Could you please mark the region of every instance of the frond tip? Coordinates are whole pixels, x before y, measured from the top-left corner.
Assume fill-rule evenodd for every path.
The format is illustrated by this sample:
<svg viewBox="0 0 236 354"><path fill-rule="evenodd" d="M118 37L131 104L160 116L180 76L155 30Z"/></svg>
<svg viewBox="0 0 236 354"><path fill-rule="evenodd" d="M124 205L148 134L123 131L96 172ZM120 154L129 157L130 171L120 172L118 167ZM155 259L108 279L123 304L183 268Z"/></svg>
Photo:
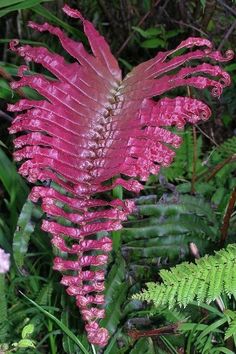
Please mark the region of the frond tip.
<svg viewBox="0 0 236 354"><path fill-rule="evenodd" d="M176 305L183 306L187 305L196 299L200 303L206 302L209 303L217 298L223 293L227 294L229 296L236 296L236 245L233 244L218 252L213 256L206 256L195 261L196 263L189 263L185 262L169 270L161 270L160 275L163 281L161 284L155 283L147 283L147 289L140 293L133 296L132 298L154 303L155 307L164 306L171 308Z"/></svg>
<svg viewBox="0 0 236 354"><path fill-rule="evenodd" d="M28 62L32 61L41 65L55 76L51 79L41 74L27 75L26 66L22 66L19 71L20 79L12 84L13 90L28 85L45 98L41 100L22 99L14 105L8 105L11 112L22 112L14 119L9 133L18 134L14 141L16 150L14 157L16 161L22 162L19 172L33 183L52 182L49 187L39 185L33 188L30 197L34 202L40 199L46 216L41 228L52 235L52 244L60 251L54 262L54 269L64 272L61 283L67 286L68 295L74 296L83 318L90 342L104 347L109 339L108 330L99 327L98 320L105 316L103 291L108 254L113 246L108 232L120 229L123 222L134 209L134 204L129 201L114 200L110 201L106 197L96 198L96 193L103 193L119 185L132 192L138 192L144 187L136 178L146 181L150 173L157 174L161 166L170 166L175 154L173 148L177 148L181 143L181 138L167 129L172 125L182 129L186 124L208 119L211 113L209 107L201 101L190 97L162 98L158 101L152 100L154 96L162 95L172 89L187 85L201 89L210 88L213 96L219 96L225 87L230 84L230 77L221 67L207 63L181 68L183 64L190 64L196 60L213 60L219 62L229 61L232 57L232 52L227 52L225 57L217 51L212 51L212 45L208 40L199 38L190 38L183 42L174 50L159 53L152 59L137 66L122 80L121 71L105 40L88 20L84 19L80 12L65 6L64 11L70 16L81 20L93 54L88 53L82 44L68 38L62 30L47 23L41 24L30 22L30 27L41 32L47 32L57 37L63 47L74 59L74 63L68 63L61 56L41 47L21 46L18 40L13 40L10 44L11 49ZM184 54L172 57L180 49L186 50Z"/></svg>

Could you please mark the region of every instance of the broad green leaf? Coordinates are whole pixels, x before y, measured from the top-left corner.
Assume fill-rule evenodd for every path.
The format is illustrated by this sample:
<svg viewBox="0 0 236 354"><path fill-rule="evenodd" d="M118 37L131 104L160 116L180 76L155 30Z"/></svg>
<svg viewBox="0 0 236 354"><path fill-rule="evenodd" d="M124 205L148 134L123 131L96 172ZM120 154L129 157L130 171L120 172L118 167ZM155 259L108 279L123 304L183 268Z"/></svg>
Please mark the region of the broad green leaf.
<svg viewBox="0 0 236 354"><path fill-rule="evenodd" d="M105 327L112 333L116 331L118 323L121 321L122 315L121 307L127 297L128 284L125 280L125 263L123 258L118 258L116 262L112 267L110 272L107 277L105 294L106 298L106 317L100 321L101 325Z"/></svg>
<svg viewBox="0 0 236 354"><path fill-rule="evenodd" d="M228 72L232 72L236 70L236 63L235 63L225 66L225 70Z"/></svg>
<svg viewBox="0 0 236 354"><path fill-rule="evenodd" d="M207 304L201 304L199 305L197 301L193 301L192 303L191 301L191 305L195 305L194 306L203 308L217 316L222 317L224 317L224 314L215 307L211 305Z"/></svg>
<svg viewBox="0 0 236 354"><path fill-rule="evenodd" d="M167 31L165 32L164 37L165 39L169 39L177 36L182 32L183 32L183 31L179 29L175 29L173 30Z"/></svg>
<svg viewBox="0 0 236 354"><path fill-rule="evenodd" d="M29 243L30 237L34 231L35 227L35 223L34 218L39 219L43 214L41 210L34 204L29 200L27 200L23 207L19 217L16 230L14 234L13 241L13 254L16 265L20 271L24 263L24 259L27 252Z"/></svg>
<svg viewBox="0 0 236 354"><path fill-rule="evenodd" d="M133 26L132 29L139 33L142 37L146 38L150 38L154 36L156 36L162 34L163 31L162 28L150 28L146 30L144 30L139 27Z"/></svg>
<svg viewBox="0 0 236 354"><path fill-rule="evenodd" d="M25 326L22 331L22 338L24 339L30 336L34 331L34 326L33 324L29 324Z"/></svg>
<svg viewBox="0 0 236 354"><path fill-rule="evenodd" d="M11 161L9 159L2 149L0 149L0 180L6 190L8 194L9 198L5 199L5 203L10 213L10 219L6 221L10 228L11 232L14 232L16 225L18 217L18 213L19 213L26 198L28 194L28 188L26 184L17 172L14 163Z"/></svg>
<svg viewBox="0 0 236 354"><path fill-rule="evenodd" d="M10 87L7 81L3 79L0 78L0 98L4 99L5 100L10 100L12 96L13 92L13 91Z"/></svg>
<svg viewBox="0 0 236 354"><path fill-rule="evenodd" d="M161 34L163 34L163 29L162 27L158 28L152 27L154 28L149 28L145 31L147 36L152 37L157 36Z"/></svg>
<svg viewBox="0 0 236 354"><path fill-rule="evenodd" d="M165 41L162 39L158 38L154 38L152 39L148 39L144 41L141 43L141 47L146 48L165 48Z"/></svg>
<svg viewBox="0 0 236 354"><path fill-rule="evenodd" d="M11 231L9 227L6 223L6 221L2 218L0 218L0 247L4 249L6 252L10 253L12 249L11 241L12 235Z"/></svg>
<svg viewBox="0 0 236 354"><path fill-rule="evenodd" d="M35 345L33 341L29 339L23 339L19 341L17 346L19 347L17 348L35 348Z"/></svg>
<svg viewBox="0 0 236 354"><path fill-rule="evenodd" d="M25 199L28 194L28 188L23 180L17 172L15 165L9 159L5 153L0 148L0 180L3 184L10 197L11 201L11 207L14 201L18 210L20 210Z"/></svg>
<svg viewBox="0 0 236 354"><path fill-rule="evenodd" d="M206 0L200 0L200 2L204 10L206 4Z"/></svg>
<svg viewBox="0 0 236 354"><path fill-rule="evenodd" d="M155 351L152 340L149 338L142 338L137 341L137 342L134 346L134 347L130 352L130 354L155 354Z"/></svg>

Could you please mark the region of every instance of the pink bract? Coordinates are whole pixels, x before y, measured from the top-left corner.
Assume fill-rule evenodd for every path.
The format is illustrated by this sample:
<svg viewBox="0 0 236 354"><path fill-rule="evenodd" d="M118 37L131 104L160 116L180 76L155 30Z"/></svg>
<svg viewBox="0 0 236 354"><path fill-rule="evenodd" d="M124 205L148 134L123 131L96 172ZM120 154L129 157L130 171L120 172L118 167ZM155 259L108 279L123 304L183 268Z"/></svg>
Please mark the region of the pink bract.
<svg viewBox="0 0 236 354"><path fill-rule="evenodd" d="M10 268L10 254L6 253L3 249L0 248L0 274L4 274L8 272Z"/></svg>
<svg viewBox="0 0 236 354"><path fill-rule="evenodd" d="M41 227L52 235L52 243L63 255L54 259L54 269L64 272L61 283L67 286L68 294L75 297L85 323L88 339L92 343L104 347L110 338L107 329L99 327L99 319L106 315L103 307L105 300L103 295L106 266L112 246L109 232L122 228L122 223L133 210L135 205L130 201L108 200L100 196L118 185L132 192L139 192L144 185L136 180L146 181L150 173L157 174L162 166L170 166L175 154L173 148L178 148L182 139L167 128L173 126L182 129L187 122L195 124L201 120L207 120L211 114L209 107L199 100L188 97L162 98L154 101L153 98L165 94L172 89L182 86L190 86L200 89L209 88L214 96L219 97L225 87L230 84L230 77L221 67L209 62L226 62L234 56L230 50L223 56L217 51L213 51L211 42L201 38L190 38L182 42L176 49L159 53L153 58L137 66L123 79L120 69L105 40L95 29L91 22L85 20L78 11L65 6L63 10L70 16L81 20L93 54L87 52L82 43L78 43L68 37L58 28L46 23L40 25L30 21L29 26L41 32L47 31L58 38L65 50L75 59L73 64L66 62L63 57L42 47L20 46L18 40L12 40L10 48L27 61L38 63L51 72L55 78L50 79L41 74L26 75L24 66L19 69L20 80L12 83L13 90L27 85L38 91L45 99L37 100L22 99L17 103L8 107L10 111L25 111L15 117L9 133L22 133L13 141L17 150L14 154L15 160L23 162L18 171L31 182L51 182L50 186L35 186L30 195L32 201L42 200L42 209L47 215ZM197 60L208 62L190 66L182 66ZM185 54L177 55L179 49L185 49Z"/></svg>

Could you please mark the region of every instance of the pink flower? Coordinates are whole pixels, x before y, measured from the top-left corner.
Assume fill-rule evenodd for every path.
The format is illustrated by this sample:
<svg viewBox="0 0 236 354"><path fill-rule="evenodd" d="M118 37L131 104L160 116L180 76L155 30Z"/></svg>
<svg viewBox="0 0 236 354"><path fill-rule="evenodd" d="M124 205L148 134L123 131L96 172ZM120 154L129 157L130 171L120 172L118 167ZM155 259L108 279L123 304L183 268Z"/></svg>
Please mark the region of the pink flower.
<svg viewBox="0 0 236 354"><path fill-rule="evenodd" d="M9 271L10 265L10 254L6 253L5 252L4 250L0 248L0 274L3 274Z"/></svg>

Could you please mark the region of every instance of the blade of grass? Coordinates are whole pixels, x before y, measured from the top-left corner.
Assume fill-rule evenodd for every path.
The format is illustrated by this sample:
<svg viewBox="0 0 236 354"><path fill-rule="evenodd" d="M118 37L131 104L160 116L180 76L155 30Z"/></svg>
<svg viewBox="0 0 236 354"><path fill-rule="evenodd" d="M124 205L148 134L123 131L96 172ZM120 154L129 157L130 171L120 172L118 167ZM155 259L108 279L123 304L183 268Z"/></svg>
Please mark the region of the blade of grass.
<svg viewBox="0 0 236 354"><path fill-rule="evenodd" d="M83 345L80 341L71 330L67 327L57 318L35 302L31 299L26 296L23 292L19 291L20 294L26 299L42 313L54 321L61 329L65 334L69 336L82 351L85 354L90 354Z"/></svg>
<svg viewBox="0 0 236 354"><path fill-rule="evenodd" d="M53 1L51 0L24 0L17 4L7 7L4 9L0 11L0 17L4 16L9 13L13 11L16 11L30 8L43 2L49 1Z"/></svg>
<svg viewBox="0 0 236 354"><path fill-rule="evenodd" d="M196 344L200 343L203 338L210 333L215 333L215 331L219 329L217 328L221 326L226 322L227 322L227 318L225 317L224 317L219 320L218 320L212 324L210 325L204 330L202 332L198 337L196 341Z"/></svg>

